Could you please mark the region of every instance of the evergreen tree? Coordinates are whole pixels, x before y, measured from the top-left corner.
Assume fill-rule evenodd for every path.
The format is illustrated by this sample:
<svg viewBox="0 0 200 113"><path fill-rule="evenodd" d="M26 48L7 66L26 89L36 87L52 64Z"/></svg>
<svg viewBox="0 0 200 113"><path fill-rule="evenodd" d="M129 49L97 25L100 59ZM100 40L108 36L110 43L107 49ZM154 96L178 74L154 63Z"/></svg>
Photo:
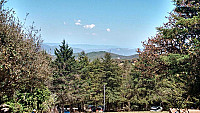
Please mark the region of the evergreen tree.
<svg viewBox="0 0 200 113"><path fill-rule="evenodd" d="M84 51L82 51L79 55L78 60L78 64L77 69L79 74L81 74L81 78L84 80L88 79L89 75L88 77L89 73L88 75L89 70L88 66L89 68L89 60Z"/></svg>
<svg viewBox="0 0 200 113"><path fill-rule="evenodd" d="M75 59L73 55L73 49L68 46L69 45L65 43L65 40L63 40L62 45L58 46L61 48L57 49L56 47L55 52L56 58L54 62L53 60L53 65L55 68L55 70L53 76L53 92L57 94L58 98L59 105L60 105L63 109L65 104L72 104L75 99L74 94L73 94L75 91L75 87L76 87L74 83L76 76L74 76L75 74L75 69L76 63Z"/></svg>
<svg viewBox="0 0 200 113"><path fill-rule="evenodd" d="M120 94L121 95L120 100L121 105L122 103L122 108L126 108L124 109L130 111L131 109L131 101L132 103L131 99L133 95L133 89L131 85L133 83L132 76L130 75L132 67L131 63L127 60L125 60L125 62L123 64L121 68L122 68L123 72L122 79L122 83L120 89L121 89Z"/></svg>
<svg viewBox="0 0 200 113"><path fill-rule="evenodd" d="M106 86L106 101L107 109L113 108L117 106L119 107L118 103L120 102L120 89L122 77L122 73L120 67L116 64L115 64L111 58L111 57L110 53L106 53L105 55L102 63L103 67L103 82Z"/></svg>
<svg viewBox="0 0 200 113"><path fill-rule="evenodd" d="M104 77L102 69L103 69L103 66L101 60L97 58L98 59L93 60L90 65L90 78L88 79L90 88L89 93L90 94L89 97L89 101L93 101L89 103L87 104L102 105L103 105L103 83L104 85L103 78L104 80L103 76Z"/></svg>
<svg viewBox="0 0 200 113"><path fill-rule="evenodd" d="M89 80L90 76L90 65L89 67L90 63L89 60L84 51L82 51L79 55L77 62L77 74L79 75L79 79L77 79L76 83L78 86L78 92L76 96L77 96L78 100L77 99L77 104L81 105L80 106L79 110L80 109L82 112L84 109L84 105L88 100L90 92L89 94L89 92L90 86L89 88L90 78Z"/></svg>

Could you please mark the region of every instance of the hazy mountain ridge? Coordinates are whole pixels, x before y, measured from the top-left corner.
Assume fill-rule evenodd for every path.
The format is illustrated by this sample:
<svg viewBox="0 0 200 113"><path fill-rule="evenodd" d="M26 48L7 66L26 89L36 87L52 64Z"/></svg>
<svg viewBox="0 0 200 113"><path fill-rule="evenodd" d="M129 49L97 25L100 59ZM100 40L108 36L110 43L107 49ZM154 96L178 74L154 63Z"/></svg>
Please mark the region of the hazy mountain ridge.
<svg viewBox="0 0 200 113"><path fill-rule="evenodd" d="M86 53L95 52L103 51L116 54L125 56L129 56L132 55L137 54L136 51L136 49L122 48L116 46L106 45L96 45L80 44L69 44L69 47L73 47L72 48L75 54L76 53L80 53L81 51L85 51ZM54 49L59 47L60 43L44 43L43 45L42 43L42 48L48 52L49 54L54 55Z"/></svg>
<svg viewBox="0 0 200 113"><path fill-rule="evenodd" d="M97 58L103 58L106 52L107 51L99 51L97 52L91 52L86 54L90 60L93 60ZM122 59L130 60L128 59L138 58L139 57L138 54L127 56L120 55L112 53L109 54L111 54L111 58L114 59L121 59L124 60ZM79 54L80 53L75 53L74 55L76 59L78 58Z"/></svg>
<svg viewBox="0 0 200 113"><path fill-rule="evenodd" d="M42 49L46 50L46 52L52 55L54 55L54 52L55 48L59 48L59 44L55 45L54 44L50 45L46 44L43 44L41 45ZM78 48L72 48L74 53L79 53L85 50Z"/></svg>

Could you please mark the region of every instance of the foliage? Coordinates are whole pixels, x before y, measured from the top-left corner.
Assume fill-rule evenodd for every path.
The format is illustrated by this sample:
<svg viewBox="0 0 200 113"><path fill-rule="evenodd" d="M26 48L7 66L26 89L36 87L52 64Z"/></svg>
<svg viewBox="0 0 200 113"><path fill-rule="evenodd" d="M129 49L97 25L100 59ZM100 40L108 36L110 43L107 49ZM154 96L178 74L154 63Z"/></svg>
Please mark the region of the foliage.
<svg viewBox="0 0 200 113"><path fill-rule="evenodd" d="M76 84L74 84L76 78L75 73L75 66L76 64L75 59L73 55L73 49L72 49L67 45L69 44L65 44L65 40L64 39L61 46L60 44L60 49L57 49L56 47L55 52L56 58L53 62L53 65L55 68L53 75L53 90L52 90L58 97L58 104L64 108L64 104L71 104L75 100L75 96L73 94L75 91Z"/></svg>
<svg viewBox="0 0 200 113"><path fill-rule="evenodd" d="M51 69L49 65L51 61L51 57L43 51L41 51L40 44L41 44L40 35L38 35L39 30L35 30L35 29L32 25L29 30L25 31L22 23L14 17L14 11L8 9L4 9L1 7L0 10L0 103L7 103L11 106L19 106L17 107L13 107L14 112L16 109L20 111L24 109L24 107L28 107L28 104L25 104L19 100L21 98L15 98L21 95L18 94L25 93L27 94L32 92L32 89L42 90L41 87L46 86L49 80L51 73ZM28 101L29 98L31 102L35 99L27 97L24 101ZM1 0L1 6L3 6L7 1ZM32 104L29 108L37 108L37 106ZM38 105L42 103L36 102ZM40 100L45 101L46 99ZM42 92L44 94L46 94Z"/></svg>
<svg viewBox="0 0 200 113"><path fill-rule="evenodd" d="M139 50L140 56L138 61L135 66L135 70L133 73L133 75L141 76L141 79L136 83L135 90L138 90L139 94L135 96L140 100L144 100L145 106L153 104L161 105L167 108L170 107L177 107L181 108L190 107L198 107L199 99L199 88L197 88L199 85L199 68L199 36L200 31L199 0L173 0L176 7L174 11L170 13L169 22L165 23L164 26L157 28L158 32L156 36L143 43L144 47L144 51ZM139 104L142 105L142 103Z"/></svg>
<svg viewBox="0 0 200 113"><path fill-rule="evenodd" d="M67 104L70 108L77 107L83 111L85 106L90 104L98 106L103 104L104 98L103 87L105 84L106 90L106 98L105 96L106 108L108 111L112 109L116 111L121 110L149 110L150 106L156 105L160 105L167 109L170 107L184 108L199 107L200 99L200 91L199 87L200 83L200 28L200 9L199 0L173 0L176 7L169 17L169 21L162 26L157 28L158 32L156 36L149 39L143 43L144 49L143 51L138 50L139 54L139 58L137 62L116 60L112 59L113 54L102 52L104 56L90 61L86 53L81 51L76 61L73 55L73 49L69 47L64 40L60 46L55 49L56 60L52 60L50 55L40 49L41 44L40 35L38 35L39 30L35 30L33 24L26 32L22 23L14 17L14 11L10 10L6 10L0 7L0 92L0 104L5 103L9 105L13 112L20 112L25 111L29 112L33 109L49 112L52 106L62 107L62 112ZM7 1L1 0L1 7Z"/></svg>

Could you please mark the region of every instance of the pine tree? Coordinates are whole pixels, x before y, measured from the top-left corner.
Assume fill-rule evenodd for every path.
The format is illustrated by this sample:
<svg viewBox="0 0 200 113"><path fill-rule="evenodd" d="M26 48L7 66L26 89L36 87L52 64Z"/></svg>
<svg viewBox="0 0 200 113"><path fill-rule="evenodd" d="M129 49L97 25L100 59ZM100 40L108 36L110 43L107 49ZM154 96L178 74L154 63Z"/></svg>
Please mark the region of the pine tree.
<svg viewBox="0 0 200 113"><path fill-rule="evenodd" d="M104 85L103 78L104 76L102 72L103 66L101 60L97 58L98 59L93 60L90 64L90 77L88 79L90 89L89 90L89 101L91 101L91 102L87 104L102 105L103 105L103 83Z"/></svg>
<svg viewBox="0 0 200 113"><path fill-rule="evenodd" d="M87 56L83 50L79 55L78 60L78 64L77 69L79 74L81 74L81 79L85 80L88 79L89 75L88 77L89 67L88 69L89 64L89 60Z"/></svg>
<svg viewBox="0 0 200 113"><path fill-rule="evenodd" d="M79 75L79 79L77 79L76 83L78 86L78 93L76 95L78 99L77 101L77 105L78 103L81 107L80 108L82 112L84 109L84 105L88 100L89 96L89 92L90 86L89 88L90 78L89 80L90 76L90 63L88 58L84 51L82 51L79 55L77 62L77 74Z"/></svg>
<svg viewBox="0 0 200 113"><path fill-rule="evenodd" d="M102 64L103 62L103 72L104 76L103 79L103 83L107 84L106 85L106 101L107 109L114 108L114 105L115 107L119 105L117 105L120 101L120 89L122 77L122 73L120 67L116 64L115 64L111 58L111 57L110 53L106 53L105 55Z"/></svg>
<svg viewBox="0 0 200 113"><path fill-rule="evenodd" d="M127 60L125 60L121 68L122 68L123 72L122 79L122 83L120 89L121 89L120 94L121 95L120 100L121 105L122 103L122 107L125 111L125 109L129 111L131 110L131 101L132 103L131 99L133 96L133 89L131 85L132 84L133 84L132 76L130 75L132 67L132 64Z"/></svg>
<svg viewBox="0 0 200 113"><path fill-rule="evenodd" d="M59 49L55 48L55 52L56 58L54 62L53 60L53 65L55 68L55 70L53 76L53 92L57 94L59 103L62 108L64 108L64 105L67 104L72 104L75 99L74 94L72 94L76 91L75 88L76 87L74 81L75 83L75 77L76 79L75 72L76 62L74 57L73 54L73 49L68 46L69 45L65 43L65 40L63 40L62 45L58 46L61 48Z"/></svg>

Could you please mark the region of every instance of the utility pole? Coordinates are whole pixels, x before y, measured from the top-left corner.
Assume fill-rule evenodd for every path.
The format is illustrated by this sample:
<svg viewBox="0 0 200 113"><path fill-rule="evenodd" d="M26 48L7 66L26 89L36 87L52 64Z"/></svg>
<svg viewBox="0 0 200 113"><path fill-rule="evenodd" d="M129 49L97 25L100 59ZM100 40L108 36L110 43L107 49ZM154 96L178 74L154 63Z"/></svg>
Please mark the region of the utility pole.
<svg viewBox="0 0 200 113"><path fill-rule="evenodd" d="M105 110L105 83L104 85L104 112Z"/></svg>

